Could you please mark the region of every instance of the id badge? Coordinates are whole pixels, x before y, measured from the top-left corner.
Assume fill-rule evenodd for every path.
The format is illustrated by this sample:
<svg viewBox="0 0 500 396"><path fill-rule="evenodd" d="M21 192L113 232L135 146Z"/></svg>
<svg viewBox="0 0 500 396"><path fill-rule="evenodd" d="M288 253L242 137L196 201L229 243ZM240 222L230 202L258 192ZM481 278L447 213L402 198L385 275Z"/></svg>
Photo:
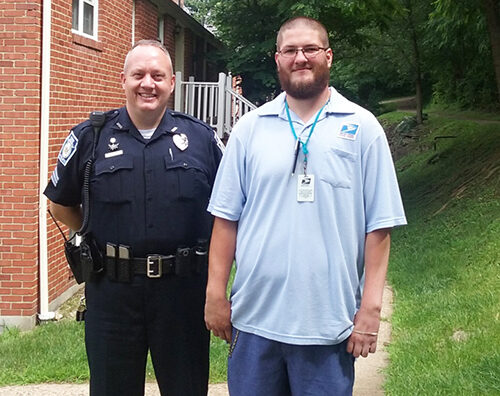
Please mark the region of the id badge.
<svg viewBox="0 0 500 396"><path fill-rule="evenodd" d="M298 175L297 182L297 202L314 202L314 175L309 174L307 175L301 174L303 175Z"/></svg>

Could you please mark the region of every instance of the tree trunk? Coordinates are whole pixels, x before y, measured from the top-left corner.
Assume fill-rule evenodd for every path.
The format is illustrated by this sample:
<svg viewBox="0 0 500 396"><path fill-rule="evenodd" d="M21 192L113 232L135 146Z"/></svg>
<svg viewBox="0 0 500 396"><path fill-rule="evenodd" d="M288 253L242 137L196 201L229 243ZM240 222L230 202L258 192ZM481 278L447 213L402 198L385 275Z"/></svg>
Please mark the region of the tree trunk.
<svg viewBox="0 0 500 396"><path fill-rule="evenodd" d="M415 83L416 105L416 120L419 125L423 123L423 104L422 83L421 72L420 59L420 55L416 35L414 30L412 30L412 42L415 60Z"/></svg>
<svg viewBox="0 0 500 396"><path fill-rule="evenodd" d="M496 0L483 0L483 5L490 39L492 55L496 79L497 92L499 104L500 104L500 21L499 12Z"/></svg>
<svg viewBox="0 0 500 396"><path fill-rule="evenodd" d="M415 72L415 76L416 116L416 120L419 125L423 123L423 98L422 89L421 66L420 53L419 49L416 29L413 20L413 11L412 4L409 4L409 26L411 34L411 42L413 51Z"/></svg>

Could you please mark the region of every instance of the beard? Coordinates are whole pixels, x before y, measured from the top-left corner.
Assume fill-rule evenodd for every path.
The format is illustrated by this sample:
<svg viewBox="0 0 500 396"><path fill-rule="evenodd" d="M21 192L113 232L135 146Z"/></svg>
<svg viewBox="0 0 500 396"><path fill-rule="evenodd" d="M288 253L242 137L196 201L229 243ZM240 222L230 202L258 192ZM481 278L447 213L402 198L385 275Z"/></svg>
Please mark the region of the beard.
<svg viewBox="0 0 500 396"><path fill-rule="evenodd" d="M278 75L282 89L290 96L297 99L310 99L320 94L328 86L330 77L330 70L326 64L322 64L318 65L314 65L312 69L313 75L313 81L291 81L291 71L278 70Z"/></svg>

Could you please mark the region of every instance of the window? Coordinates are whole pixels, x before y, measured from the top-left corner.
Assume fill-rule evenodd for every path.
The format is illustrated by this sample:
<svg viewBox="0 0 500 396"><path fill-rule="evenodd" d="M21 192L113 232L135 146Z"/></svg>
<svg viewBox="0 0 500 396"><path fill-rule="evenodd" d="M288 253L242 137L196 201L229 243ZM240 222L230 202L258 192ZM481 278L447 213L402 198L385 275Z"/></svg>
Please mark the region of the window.
<svg viewBox="0 0 500 396"><path fill-rule="evenodd" d="M164 43L164 20L163 16L159 17L158 16L157 29L158 35L158 39L163 45Z"/></svg>
<svg viewBox="0 0 500 396"><path fill-rule="evenodd" d="M97 39L97 0L72 0L72 28L73 32L95 39Z"/></svg>

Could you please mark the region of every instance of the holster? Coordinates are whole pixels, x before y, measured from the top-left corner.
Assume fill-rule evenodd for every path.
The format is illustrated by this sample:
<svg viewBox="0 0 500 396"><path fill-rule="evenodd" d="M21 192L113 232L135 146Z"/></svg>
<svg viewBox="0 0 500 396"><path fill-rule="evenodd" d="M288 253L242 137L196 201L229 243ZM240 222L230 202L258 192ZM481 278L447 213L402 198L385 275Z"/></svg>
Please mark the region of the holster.
<svg viewBox="0 0 500 396"><path fill-rule="evenodd" d="M80 284L84 282L81 263L80 258L80 247L75 245L72 240L67 240L64 244L64 250L67 261L74 276L76 283Z"/></svg>
<svg viewBox="0 0 500 396"><path fill-rule="evenodd" d="M82 241L78 246L74 244L72 239L65 242L64 247L65 255L76 281L79 284L89 281L96 275L103 270L103 262L102 255L94 239L90 236L87 235L82 237Z"/></svg>
<svg viewBox="0 0 500 396"><path fill-rule="evenodd" d="M175 274L178 276L191 276L193 273L200 274L207 268L208 262L208 241L204 240L198 240L196 246L192 248L178 248L176 253Z"/></svg>

